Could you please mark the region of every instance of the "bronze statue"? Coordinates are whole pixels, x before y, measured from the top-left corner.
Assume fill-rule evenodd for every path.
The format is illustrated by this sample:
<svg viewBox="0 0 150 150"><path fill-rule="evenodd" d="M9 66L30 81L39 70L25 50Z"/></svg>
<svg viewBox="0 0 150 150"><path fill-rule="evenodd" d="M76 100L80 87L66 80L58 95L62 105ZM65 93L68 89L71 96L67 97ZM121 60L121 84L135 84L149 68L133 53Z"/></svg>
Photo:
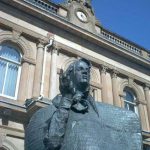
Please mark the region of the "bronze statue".
<svg viewBox="0 0 150 150"><path fill-rule="evenodd" d="M94 98L89 94L90 86L90 72L91 64L88 60L84 59L80 59L71 64L68 68L60 77L60 93L62 94L56 96L53 100L51 105L36 112L31 119L29 124L26 130L25 145L25 150L142 150L142 144L140 124L138 119L136 115L132 112L116 107L106 104L95 102Z"/></svg>

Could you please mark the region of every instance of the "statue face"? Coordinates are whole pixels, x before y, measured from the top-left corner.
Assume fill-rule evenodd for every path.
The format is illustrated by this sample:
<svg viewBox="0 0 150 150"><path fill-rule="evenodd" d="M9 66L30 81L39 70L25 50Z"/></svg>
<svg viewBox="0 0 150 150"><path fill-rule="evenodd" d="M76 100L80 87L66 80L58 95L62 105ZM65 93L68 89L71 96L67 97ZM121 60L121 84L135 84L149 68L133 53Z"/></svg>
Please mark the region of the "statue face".
<svg viewBox="0 0 150 150"><path fill-rule="evenodd" d="M76 91L85 92L89 91L90 72L91 64L88 60L84 59L81 59L71 64L70 65L67 69L60 77L60 87L59 87L61 94L65 93L66 92L75 93Z"/></svg>
<svg viewBox="0 0 150 150"><path fill-rule="evenodd" d="M79 85L80 86L84 85L88 85L90 80L90 69L87 63L83 61L79 61L75 66L75 84Z"/></svg>

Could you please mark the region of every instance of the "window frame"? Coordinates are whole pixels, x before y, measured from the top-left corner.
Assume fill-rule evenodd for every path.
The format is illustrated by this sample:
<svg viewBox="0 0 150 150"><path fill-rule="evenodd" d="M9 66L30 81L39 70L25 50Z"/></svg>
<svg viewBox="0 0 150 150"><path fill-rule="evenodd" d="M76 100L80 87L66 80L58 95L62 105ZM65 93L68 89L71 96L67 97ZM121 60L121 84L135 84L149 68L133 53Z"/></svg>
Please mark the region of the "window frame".
<svg viewBox="0 0 150 150"><path fill-rule="evenodd" d="M1 56L0 57L0 61L3 60L1 61L6 61L6 67L7 65L6 69L7 69L5 72L9 71L8 70L8 67L9 63L10 63L14 64L18 66L17 78L16 83L14 96L10 96L5 94L4 93L5 80L7 75L7 73L5 73L4 82L2 89L2 93L0 93L0 96L11 99L16 100L17 100L18 93L19 89L19 85L21 74L21 66L22 54L20 50L18 49L21 49L17 46L16 46L12 43L3 43L5 44L1 44L1 46L9 46L13 48L14 48L14 50L18 52L20 56L20 62L17 62L7 58L5 58Z"/></svg>
<svg viewBox="0 0 150 150"><path fill-rule="evenodd" d="M123 91L124 93L123 100L124 104L124 108L135 113L139 116L138 106L136 102L137 98L137 95L133 89L129 87L125 87ZM133 99L134 97L133 102L131 102L126 99L126 96L125 92L130 92L131 95L132 93ZM134 107L134 111L133 111L129 109L125 108L125 103L130 104L128 105L133 105Z"/></svg>

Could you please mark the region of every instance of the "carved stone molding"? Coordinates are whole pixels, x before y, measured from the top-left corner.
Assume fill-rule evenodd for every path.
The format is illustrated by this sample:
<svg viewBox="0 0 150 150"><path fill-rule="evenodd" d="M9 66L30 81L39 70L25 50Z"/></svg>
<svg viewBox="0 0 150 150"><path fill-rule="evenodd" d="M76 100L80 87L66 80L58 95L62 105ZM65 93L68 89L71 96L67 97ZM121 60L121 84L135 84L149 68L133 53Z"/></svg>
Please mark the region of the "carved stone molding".
<svg viewBox="0 0 150 150"><path fill-rule="evenodd" d="M49 38L42 37L38 39L37 44L37 45L40 44L44 46L47 44L48 44L49 40Z"/></svg>
<svg viewBox="0 0 150 150"><path fill-rule="evenodd" d="M147 102L144 100L138 99L138 97L135 101L136 104L139 105L137 104L147 105Z"/></svg>
<svg viewBox="0 0 150 150"><path fill-rule="evenodd" d="M61 68L63 71L67 71L66 70L70 64L74 62L75 60L76 62L76 58L75 57L71 57L67 59L68 60L62 61L60 70Z"/></svg>
<svg viewBox="0 0 150 150"><path fill-rule="evenodd" d="M44 44L41 42L40 41L37 45L37 49L40 50L38 49L43 49L44 51Z"/></svg>
<svg viewBox="0 0 150 150"><path fill-rule="evenodd" d="M4 146L3 145L3 141L5 140L6 136L5 132L4 134L1 128L0 130L0 147Z"/></svg>
<svg viewBox="0 0 150 150"><path fill-rule="evenodd" d="M18 150L18 148L14 145L12 141L5 139L3 142L3 147L5 148L6 146L6 149L13 150Z"/></svg>
<svg viewBox="0 0 150 150"><path fill-rule="evenodd" d="M125 87L129 87L130 88L134 91L137 96L137 101L138 99L139 103L141 103L145 104L146 103L144 94L143 93L140 88L131 78L130 82L129 79L125 79L121 81L120 80L119 87L119 93L120 97L124 97L124 92L123 92L125 88Z"/></svg>
<svg viewBox="0 0 150 150"><path fill-rule="evenodd" d="M144 91L149 91L150 89L150 85L149 84L145 84L144 89Z"/></svg>
<svg viewBox="0 0 150 150"><path fill-rule="evenodd" d="M22 34L16 31L11 32L9 31L2 31L4 32L0 32L0 43L3 43L8 42L16 44L20 49L23 54L23 56L24 56L29 59L33 58L33 56L34 56L32 47L31 47L29 42L22 36L19 35Z"/></svg>
<svg viewBox="0 0 150 150"><path fill-rule="evenodd" d="M54 34L49 32L47 34L47 38L50 39L54 39Z"/></svg>
<svg viewBox="0 0 150 150"><path fill-rule="evenodd" d="M53 40L53 43L51 49L52 53L54 53L58 54L61 48L60 48L55 40Z"/></svg>
<svg viewBox="0 0 150 150"><path fill-rule="evenodd" d="M58 48L55 48L51 50L52 54L57 54L58 56L59 50Z"/></svg>
<svg viewBox="0 0 150 150"><path fill-rule="evenodd" d="M133 87L132 86L134 83L134 79L130 78L128 78L129 87Z"/></svg>
<svg viewBox="0 0 150 150"><path fill-rule="evenodd" d="M81 56L77 56L77 58L78 60L82 58Z"/></svg>
<svg viewBox="0 0 150 150"><path fill-rule="evenodd" d="M147 87L144 87L144 91L149 91L150 90L149 87L145 86Z"/></svg>
<svg viewBox="0 0 150 150"><path fill-rule="evenodd" d="M35 65L36 63L34 59L29 59L23 56L21 61L22 65L25 61L26 62L30 64Z"/></svg>
<svg viewBox="0 0 150 150"><path fill-rule="evenodd" d="M112 78L117 78L117 77L119 73L120 72L116 70L112 70L111 75Z"/></svg>
<svg viewBox="0 0 150 150"><path fill-rule="evenodd" d="M105 65L101 65L100 67L101 73L107 74L106 73L108 69L109 68Z"/></svg>
<svg viewBox="0 0 150 150"><path fill-rule="evenodd" d="M43 44L43 46L45 46L50 43L49 42L50 39L53 40L52 45L51 46L47 48L47 52L51 52L52 55L54 53L59 54L60 48L59 46L58 48L58 45L56 41L54 40L53 36L51 37L47 40L46 41L40 40L41 44Z"/></svg>
<svg viewBox="0 0 150 150"><path fill-rule="evenodd" d="M16 39L16 41L20 38L21 34L21 32L16 30L13 30L12 34L13 32L13 37L15 41Z"/></svg>

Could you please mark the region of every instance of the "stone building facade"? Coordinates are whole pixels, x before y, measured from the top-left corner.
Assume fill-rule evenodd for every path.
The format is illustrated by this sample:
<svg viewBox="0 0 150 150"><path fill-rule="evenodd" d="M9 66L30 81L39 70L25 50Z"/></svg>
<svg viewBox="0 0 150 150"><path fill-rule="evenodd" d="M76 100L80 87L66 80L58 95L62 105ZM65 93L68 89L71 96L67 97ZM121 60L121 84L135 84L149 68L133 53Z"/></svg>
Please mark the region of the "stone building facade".
<svg viewBox="0 0 150 150"><path fill-rule="evenodd" d="M150 56L150 52L134 43L120 36L105 29L95 17L92 7L81 1L69 1L61 5L50 2L47 0L23 0L19 1L15 0L0 0L0 7L0 79L0 149L5 150L24 150L24 130L32 114L39 109L49 104L51 99L55 97L59 92L59 76L61 72L65 70L70 63L79 58L86 58L92 62L91 77L91 93L95 98L98 101L125 108L136 113L140 119L143 133L143 141L145 150L149 149L150 141Z"/></svg>

